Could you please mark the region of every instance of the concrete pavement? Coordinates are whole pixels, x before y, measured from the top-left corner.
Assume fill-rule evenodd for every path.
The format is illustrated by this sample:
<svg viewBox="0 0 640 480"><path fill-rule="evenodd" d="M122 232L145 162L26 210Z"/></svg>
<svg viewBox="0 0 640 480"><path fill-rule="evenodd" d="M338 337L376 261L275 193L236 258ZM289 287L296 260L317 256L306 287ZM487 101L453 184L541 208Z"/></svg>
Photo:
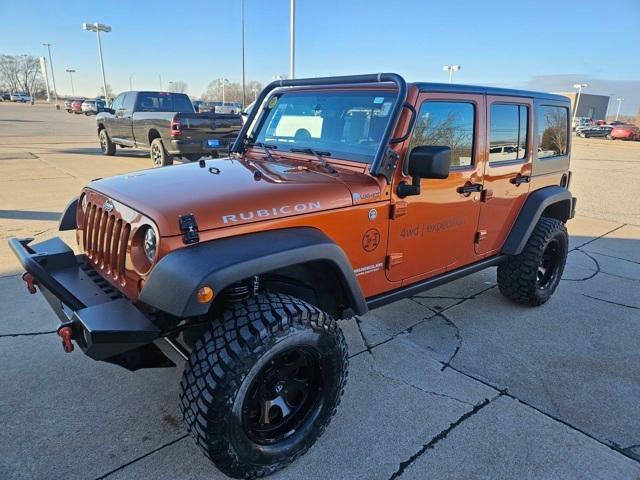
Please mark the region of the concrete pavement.
<svg viewBox="0 0 640 480"><path fill-rule="evenodd" d="M569 223L571 250L564 279L550 302L534 310L514 305L498 294L493 268L341 323L350 345L351 363L349 381L342 404L326 433L305 456L271 478L348 479L496 478L574 479L597 478L640 479L640 351L637 340L640 336L640 205L636 179L640 171L640 143L574 140L572 192L579 197L577 217ZM195 446L182 425L177 406L181 368L131 372L75 354L65 355L53 330L56 320L41 296L27 296L18 265L6 246L7 236L48 236L56 233L58 213L89 179L149 167L148 157L134 153L108 158L99 155L92 119L30 106L0 104L0 355L3 367L0 383L0 478L225 479ZM73 246L73 232L62 235Z"/></svg>

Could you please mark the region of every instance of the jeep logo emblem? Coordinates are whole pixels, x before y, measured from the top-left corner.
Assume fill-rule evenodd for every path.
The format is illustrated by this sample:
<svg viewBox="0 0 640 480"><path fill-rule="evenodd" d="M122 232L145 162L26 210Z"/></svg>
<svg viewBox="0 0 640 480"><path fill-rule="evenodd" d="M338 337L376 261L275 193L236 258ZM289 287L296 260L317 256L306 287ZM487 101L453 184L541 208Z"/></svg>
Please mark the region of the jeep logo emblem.
<svg viewBox="0 0 640 480"><path fill-rule="evenodd" d="M109 213L114 209L114 205L110 199L107 199L104 204L103 207L104 211L108 213Z"/></svg>

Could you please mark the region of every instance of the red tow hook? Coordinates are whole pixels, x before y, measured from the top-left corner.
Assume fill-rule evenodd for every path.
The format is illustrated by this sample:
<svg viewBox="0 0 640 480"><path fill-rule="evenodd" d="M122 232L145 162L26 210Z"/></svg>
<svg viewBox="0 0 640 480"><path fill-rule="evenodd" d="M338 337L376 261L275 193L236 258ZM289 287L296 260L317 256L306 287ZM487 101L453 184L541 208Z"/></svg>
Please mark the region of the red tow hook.
<svg viewBox="0 0 640 480"><path fill-rule="evenodd" d="M37 286L37 281L30 273L26 272L22 275L22 279L27 283L27 288L30 294L35 294L37 291L35 287L36 284Z"/></svg>
<svg viewBox="0 0 640 480"><path fill-rule="evenodd" d="M57 334L61 337L62 341L62 345L65 352L68 353L72 352L74 350L74 346L72 342L72 331L71 327L65 326L67 327L62 327L58 329Z"/></svg>

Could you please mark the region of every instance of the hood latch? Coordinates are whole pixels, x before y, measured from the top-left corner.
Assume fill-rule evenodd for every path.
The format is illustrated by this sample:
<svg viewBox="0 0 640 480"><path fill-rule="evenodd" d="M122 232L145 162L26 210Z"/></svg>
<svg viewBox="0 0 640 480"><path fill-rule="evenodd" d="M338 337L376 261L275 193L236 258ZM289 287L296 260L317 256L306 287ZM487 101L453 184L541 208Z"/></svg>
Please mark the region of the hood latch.
<svg viewBox="0 0 640 480"><path fill-rule="evenodd" d="M181 231L183 235L183 242L188 245L199 242L199 236L197 223L194 214L187 214L185 215L179 215L179 223Z"/></svg>

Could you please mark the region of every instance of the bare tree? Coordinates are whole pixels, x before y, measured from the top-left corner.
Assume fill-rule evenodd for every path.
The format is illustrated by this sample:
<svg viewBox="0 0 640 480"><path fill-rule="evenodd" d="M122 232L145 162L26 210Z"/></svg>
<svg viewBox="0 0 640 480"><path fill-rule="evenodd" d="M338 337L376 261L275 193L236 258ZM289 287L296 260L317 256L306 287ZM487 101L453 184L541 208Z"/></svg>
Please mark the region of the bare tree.
<svg viewBox="0 0 640 480"><path fill-rule="evenodd" d="M38 58L30 55L0 55L0 84L7 88L13 92L26 92L33 95L40 89L42 80Z"/></svg>
<svg viewBox="0 0 640 480"><path fill-rule="evenodd" d="M568 132L567 131L567 123L566 114L562 108L551 108L545 116L546 127L542 135L540 143L540 148L543 150L553 151L557 154L566 154Z"/></svg>
<svg viewBox="0 0 640 480"><path fill-rule="evenodd" d="M171 92L182 93L186 93L188 86L186 82L182 81L171 81L170 83L169 81L168 91Z"/></svg>
<svg viewBox="0 0 640 480"><path fill-rule="evenodd" d="M203 92L201 96L204 101L223 101L222 86L218 79L212 81L208 84L207 89ZM242 86L239 82L225 83L224 92L224 100L227 102L242 102ZM246 87L247 99L253 99L253 89L255 88L259 94L262 89L262 84L259 82L254 80L246 83Z"/></svg>
<svg viewBox="0 0 640 480"><path fill-rule="evenodd" d="M107 92L105 95L104 86L99 87L98 96L104 96L107 101L111 101L115 96L113 91L111 85L107 83L106 88L107 86Z"/></svg>

